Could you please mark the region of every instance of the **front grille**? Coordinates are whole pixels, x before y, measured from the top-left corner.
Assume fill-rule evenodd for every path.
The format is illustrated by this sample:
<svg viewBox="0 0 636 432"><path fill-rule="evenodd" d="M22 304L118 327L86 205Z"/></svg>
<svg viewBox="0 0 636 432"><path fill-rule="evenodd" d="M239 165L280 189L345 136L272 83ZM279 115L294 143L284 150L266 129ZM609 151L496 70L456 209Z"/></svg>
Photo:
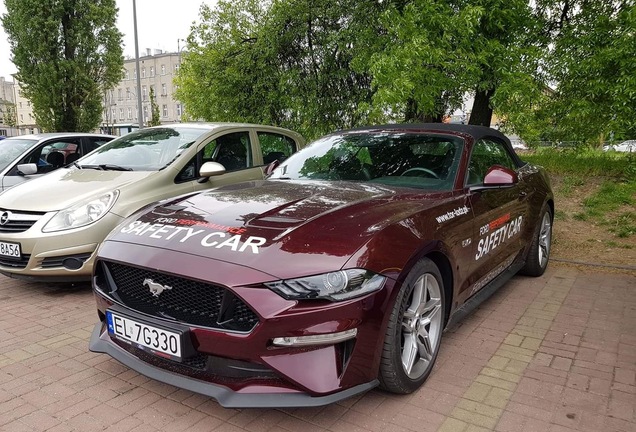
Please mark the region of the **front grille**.
<svg viewBox="0 0 636 432"><path fill-rule="evenodd" d="M56 257L50 257L44 258L41 264L41 268L47 268L64 267L64 260L69 259L75 259L84 262L90 258L91 253L83 253L85 254L68 255Z"/></svg>
<svg viewBox="0 0 636 432"><path fill-rule="evenodd" d="M13 259L4 257L0 257L0 265L6 267L10 267L16 269L22 269L26 267L31 256L27 254L23 254L19 259Z"/></svg>
<svg viewBox="0 0 636 432"><path fill-rule="evenodd" d="M194 378L211 381L220 380L227 382L237 381L242 382L247 379L254 380L260 380L277 381L278 379L274 371L263 365L214 356L209 356L201 353L189 358L185 358L180 362L175 361L156 356L132 345L121 341L117 339L112 340L120 347L146 363L172 372L186 375Z"/></svg>
<svg viewBox="0 0 636 432"><path fill-rule="evenodd" d="M45 213L39 212L18 212L0 209L0 233L18 233L26 231L38 221Z"/></svg>
<svg viewBox="0 0 636 432"><path fill-rule="evenodd" d="M109 277L101 278L105 293L118 302L138 312L191 325L243 332L250 332L259 321L258 316L240 299L229 290L221 286L116 263L109 262L97 267L100 273L105 267ZM159 294L154 296L150 288L159 284L165 289Z"/></svg>

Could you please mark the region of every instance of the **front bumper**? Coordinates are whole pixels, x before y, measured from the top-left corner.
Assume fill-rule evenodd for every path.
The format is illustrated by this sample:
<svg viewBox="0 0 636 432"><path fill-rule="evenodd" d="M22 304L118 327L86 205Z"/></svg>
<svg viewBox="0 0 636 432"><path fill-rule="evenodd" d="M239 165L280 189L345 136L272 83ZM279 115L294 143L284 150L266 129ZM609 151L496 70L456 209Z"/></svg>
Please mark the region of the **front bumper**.
<svg viewBox="0 0 636 432"><path fill-rule="evenodd" d="M246 393L235 391L225 386L174 373L168 370L151 365L145 362L112 342L103 324L99 323L94 326L89 345L90 351L107 354L128 367L152 379L214 398L222 406L228 408L270 408L323 406L363 393L377 386L377 380L346 389L338 393L322 396L314 396L301 392L277 392L275 387L259 393Z"/></svg>
<svg viewBox="0 0 636 432"><path fill-rule="evenodd" d="M384 289L363 297L341 302L315 301L301 302L286 300L264 286L261 282L272 281L272 276L240 265L182 253L129 243L106 241L100 249L93 285L100 320L93 333L90 350L108 354L135 370L152 378L216 398L222 406L268 407L317 406L331 403L368 390L378 385L377 376L384 337L385 316L393 281L388 279ZM241 330L224 327L229 320L225 316L219 328L213 324L194 324L185 318L178 320L171 318L179 309L162 305L158 312L140 309L150 302L180 301L184 299L202 298L198 293L188 291L189 287L203 283L206 298L220 288L247 306L255 318L254 324ZM106 328L106 314L109 310L166 330L184 329L189 354L181 362L165 358L135 344L110 336ZM340 335L351 330L355 338L306 346L276 346L274 340L319 335ZM171 289L157 297L152 296L149 289L141 286L146 277L160 282L161 274L169 275ZM132 308L125 304L123 287L114 281L120 280L135 293L132 299L139 305ZM124 273L110 274L105 265L124 268Z"/></svg>
<svg viewBox="0 0 636 432"><path fill-rule="evenodd" d="M26 231L17 233L0 233L0 241L20 244L21 256L19 260L0 258L0 273L15 278L41 282L64 282L89 281L93 268L95 251L106 235L124 219L111 213L106 214L102 219L90 225L70 230L48 233L41 232L44 226L56 212L52 212L45 215Z"/></svg>

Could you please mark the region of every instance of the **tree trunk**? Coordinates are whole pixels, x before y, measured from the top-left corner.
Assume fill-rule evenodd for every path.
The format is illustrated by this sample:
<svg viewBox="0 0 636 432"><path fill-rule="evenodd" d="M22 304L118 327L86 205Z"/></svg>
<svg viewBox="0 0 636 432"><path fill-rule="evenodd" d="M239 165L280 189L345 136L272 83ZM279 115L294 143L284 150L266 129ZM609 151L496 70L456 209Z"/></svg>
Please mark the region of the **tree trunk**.
<svg viewBox="0 0 636 432"><path fill-rule="evenodd" d="M485 90L477 90L475 96L470 118L468 124L475 125L490 126L493 110L490 104L490 99L494 93L494 89L489 89Z"/></svg>
<svg viewBox="0 0 636 432"><path fill-rule="evenodd" d="M405 111L405 122L430 123L441 123L443 120L443 114L426 114L422 112L419 108L417 101L410 97L407 101Z"/></svg>

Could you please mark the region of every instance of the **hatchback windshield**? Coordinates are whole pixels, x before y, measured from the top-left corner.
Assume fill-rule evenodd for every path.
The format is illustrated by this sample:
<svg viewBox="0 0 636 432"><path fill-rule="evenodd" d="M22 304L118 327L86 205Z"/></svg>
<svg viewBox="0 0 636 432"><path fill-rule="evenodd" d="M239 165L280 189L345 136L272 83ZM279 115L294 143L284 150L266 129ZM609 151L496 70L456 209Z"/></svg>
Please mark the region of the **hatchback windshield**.
<svg viewBox="0 0 636 432"><path fill-rule="evenodd" d="M464 141L458 137L435 134L401 133L383 133L357 133L327 136L319 140L292 156L274 171L270 178L289 179L342 180L365 181L397 186L444 190L452 189Z"/></svg>
<svg viewBox="0 0 636 432"><path fill-rule="evenodd" d="M25 151L37 143L37 140L11 138L0 141L0 170L3 170L12 162Z"/></svg>
<svg viewBox="0 0 636 432"><path fill-rule="evenodd" d="M187 148L193 144L198 137L210 131L212 129L200 128L194 128L166 127L146 129L130 133L102 146L94 152L77 161L77 165L82 168L120 169L140 171L154 171L162 169L171 163Z"/></svg>

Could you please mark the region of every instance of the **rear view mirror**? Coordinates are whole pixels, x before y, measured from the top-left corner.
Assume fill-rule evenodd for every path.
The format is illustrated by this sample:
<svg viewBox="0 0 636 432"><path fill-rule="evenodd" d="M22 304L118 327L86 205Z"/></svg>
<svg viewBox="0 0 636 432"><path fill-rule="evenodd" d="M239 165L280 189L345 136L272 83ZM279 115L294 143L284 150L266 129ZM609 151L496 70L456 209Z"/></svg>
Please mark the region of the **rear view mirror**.
<svg viewBox="0 0 636 432"><path fill-rule="evenodd" d="M18 174L21 175L32 175L37 173L38 169L37 170L37 165L34 163L29 163L25 164L18 164L17 168L18 170Z"/></svg>

